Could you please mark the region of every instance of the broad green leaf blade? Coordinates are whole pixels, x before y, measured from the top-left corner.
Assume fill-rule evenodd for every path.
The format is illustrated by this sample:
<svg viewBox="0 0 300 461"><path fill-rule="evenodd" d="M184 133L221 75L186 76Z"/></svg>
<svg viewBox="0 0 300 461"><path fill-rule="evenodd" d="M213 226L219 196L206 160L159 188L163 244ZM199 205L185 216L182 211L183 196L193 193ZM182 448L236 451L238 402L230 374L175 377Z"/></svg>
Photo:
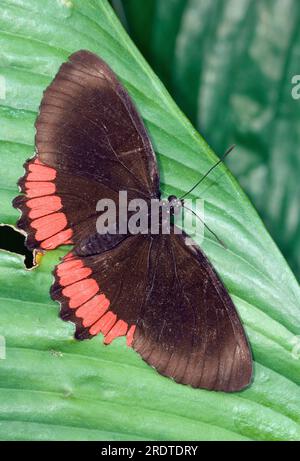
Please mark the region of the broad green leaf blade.
<svg viewBox="0 0 300 461"><path fill-rule="evenodd" d="M222 237L228 247L227 251L207 235L202 245L226 284L245 324L256 360L254 382L250 388L238 394L225 394L192 389L175 383L160 376L127 347L122 339L105 348L100 337L90 341L78 342L72 338L73 326L58 319L58 306L50 300L51 271L63 251L50 252L43 259L40 267L26 272L21 257L0 251L0 334L6 337L7 358L0 361L0 437L4 439L86 439L225 440L296 440L300 438L300 362L295 353L297 337L300 333L299 286L283 258L267 233L252 206L226 167L221 165L202 186L197 195L205 199L208 224ZM34 151L34 122L42 92L69 54L78 49L87 48L99 54L112 66L134 99L149 130L158 157L163 194L184 192L217 160L215 155L179 110L157 78L129 39L106 1L0 0L0 37L1 73L6 86L6 95L0 102L0 153L1 157L0 188L1 213L0 222L14 224L18 215L9 202L17 192L16 181L23 172L22 164Z"/></svg>
<svg viewBox="0 0 300 461"><path fill-rule="evenodd" d="M244 0L189 0L145 0L146 8L140 8L138 0L122 0L128 29L132 37L163 81L179 105L220 155L233 143L238 144L237 152L228 159L228 163L259 211L267 227L300 280L300 186L299 182L300 166L298 148L300 140L300 102L292 97L292 77L299 74L300 32L299 26L300 14L300 3L294 0L271 2L267 0L254 1Z"/></svg>

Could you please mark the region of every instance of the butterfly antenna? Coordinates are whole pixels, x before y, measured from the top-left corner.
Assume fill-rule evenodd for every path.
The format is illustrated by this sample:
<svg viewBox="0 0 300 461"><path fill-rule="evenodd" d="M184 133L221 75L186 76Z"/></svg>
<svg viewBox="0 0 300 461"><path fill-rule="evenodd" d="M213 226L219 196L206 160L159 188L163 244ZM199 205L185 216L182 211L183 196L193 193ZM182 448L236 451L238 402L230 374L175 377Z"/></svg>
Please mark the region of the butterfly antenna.
<svg viewBox="0 0 300 461"><path fill-rule="evenodd" d="M221 163L222 163L226 156L228 156L231 151L236 147L236 145L232 145L217 162L213 165L199 181L187 192L182 196L179 198L182 199L192 192L211 172L214 168L215 168Z"/></svg>
<svg viewBox="0 0 300 461"><path fill-rule="evenodd" d="M197 217L211 234L213 235L220 244L221 245L227 250L227 246L225 244L217 235L204 221L195 211L188 207L184 205L182 205L182 207L189 211Z"/></svg>

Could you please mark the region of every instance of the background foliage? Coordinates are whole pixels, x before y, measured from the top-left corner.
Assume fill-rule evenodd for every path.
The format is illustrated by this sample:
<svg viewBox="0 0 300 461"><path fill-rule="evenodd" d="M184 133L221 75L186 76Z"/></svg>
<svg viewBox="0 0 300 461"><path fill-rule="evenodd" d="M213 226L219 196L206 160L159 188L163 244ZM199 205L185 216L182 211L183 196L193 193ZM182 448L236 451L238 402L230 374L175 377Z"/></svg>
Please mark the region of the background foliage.
<svg viewBox="0 0 300 461"><path fill-rule="evenodd" d="M116 0L114 5L134 41L165 84L178 104L214 149L220 155L233 143L237 144L237 152L227 159L231 169L254 203L267 227L300 281L300 158L299 154L300 136L300 101L292 98L292 76L300 74L299 60L300 52L300 3L296 0L143 0Z"/></svg>
<svg viewBox="0 0 300 461"><path fill-rule="evenodd" d="M80 342L73 340L73 326L58 319L58 306L50 300L51 271L63 251L48 252L37 269L29 271L24 268L22 257L0 250L0 339L6 341L6 360L0 360L0 439L21 440L98 439L211 440L298 440L300 436L300 361L296 351L300 332L299 287L284 259L269 236L251 204L224 164L208 178L197 193L206 200L206 215L208 222L228 246L227 252L208 234L202 245L223 279L240 313L252 346L255 360L254 382L247 390L234 394L215 393L178 385L159 375L149 367L120 339L108 347L103 347L101 338ZM18 193L16 183L23 172L22 164L34 152L34 122L43 91L55 74L60 64L75 50L87 48L101 55L114 69L134 99L145 121L157 153L161 175L161 184L164 194L184 192L216 161L216 156L176 106L163 86L123 30L108 3L102 0L0 0L0 74L2 83L0 105L0 222L14 225L19 214L11 207L11 199Z"/></svg>

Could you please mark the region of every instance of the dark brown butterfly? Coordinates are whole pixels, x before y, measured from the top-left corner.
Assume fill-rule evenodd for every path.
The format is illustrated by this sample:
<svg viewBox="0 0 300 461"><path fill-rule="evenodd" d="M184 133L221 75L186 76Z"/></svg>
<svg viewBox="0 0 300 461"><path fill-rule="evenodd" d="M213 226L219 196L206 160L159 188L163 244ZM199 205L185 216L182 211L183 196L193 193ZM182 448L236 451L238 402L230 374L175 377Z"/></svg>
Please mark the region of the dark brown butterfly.
<svg viewBox="0 0 300 461"><path fill-rule="evenodd" d="M235 308L225 288L206 257L197 245L186 246L184 234L154 235L99 235L96 231L96 206L99 198L108 197L117 202L119 190L126 190L129 198L141 197L148 201L160 197L158 168L152 146L142 121L129 96L112 71L99 57L87 51L80 51L73 54L60 70L44 94L36 124L36 156L25 163L26 175L18 181L23 194L14 199L14 206L23 212L17 226L27 232L27 247L43 250L52 249L64 244L73 244L74 248L54 270L55 279L50 295L61 304L61 317L76 324L76 338L83 339L103 333L106 345L118 336L127 335L127 341L144 359L160 373L182 383L202 388L227 391L237 391L249 385L252 374L252 357L247 340Z"/></svg>

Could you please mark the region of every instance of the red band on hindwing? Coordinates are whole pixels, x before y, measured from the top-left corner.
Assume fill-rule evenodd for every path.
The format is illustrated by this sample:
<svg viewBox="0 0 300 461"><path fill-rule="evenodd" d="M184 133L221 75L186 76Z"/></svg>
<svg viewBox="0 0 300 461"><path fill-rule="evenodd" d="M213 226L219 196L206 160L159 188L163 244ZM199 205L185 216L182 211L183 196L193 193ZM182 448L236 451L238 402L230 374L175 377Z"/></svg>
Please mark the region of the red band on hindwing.
<svg viewBox="0 0 300 461"><path fill-rule="evenodd" d="M123 320L118 318L116 314L110 309L110 300L101 292L101 288L93 277L92 268L85 266L83 261L70 252L57 267L55 271L55 282L51 290L51 294L53 298L61 303L61 317L65 320L70 320L76 324L76 336L79 340L88 337L92 337L100 333L104 334L104 343L109 344L116 338L120 336L127 336L127 345L131 346L135 329L135 325L129 325Z"/></svg>
<svg viewBox="0 0 300 461"><path fill-rule="evenodd" d="M13 205L22 211L22 216L17 224L19 228L23 229L27 234L27 239L26 243L29 248L39 248L47 250L54 249L60 245L72 243L73 230L68 227L68 222L67 217L63 210L62 198L57 195L55 180L57 176L57 171L53 168L45 165L36 157L25 163L26 174L19 181L19 185L24 195L19 196L14 200Z"/></svg>

